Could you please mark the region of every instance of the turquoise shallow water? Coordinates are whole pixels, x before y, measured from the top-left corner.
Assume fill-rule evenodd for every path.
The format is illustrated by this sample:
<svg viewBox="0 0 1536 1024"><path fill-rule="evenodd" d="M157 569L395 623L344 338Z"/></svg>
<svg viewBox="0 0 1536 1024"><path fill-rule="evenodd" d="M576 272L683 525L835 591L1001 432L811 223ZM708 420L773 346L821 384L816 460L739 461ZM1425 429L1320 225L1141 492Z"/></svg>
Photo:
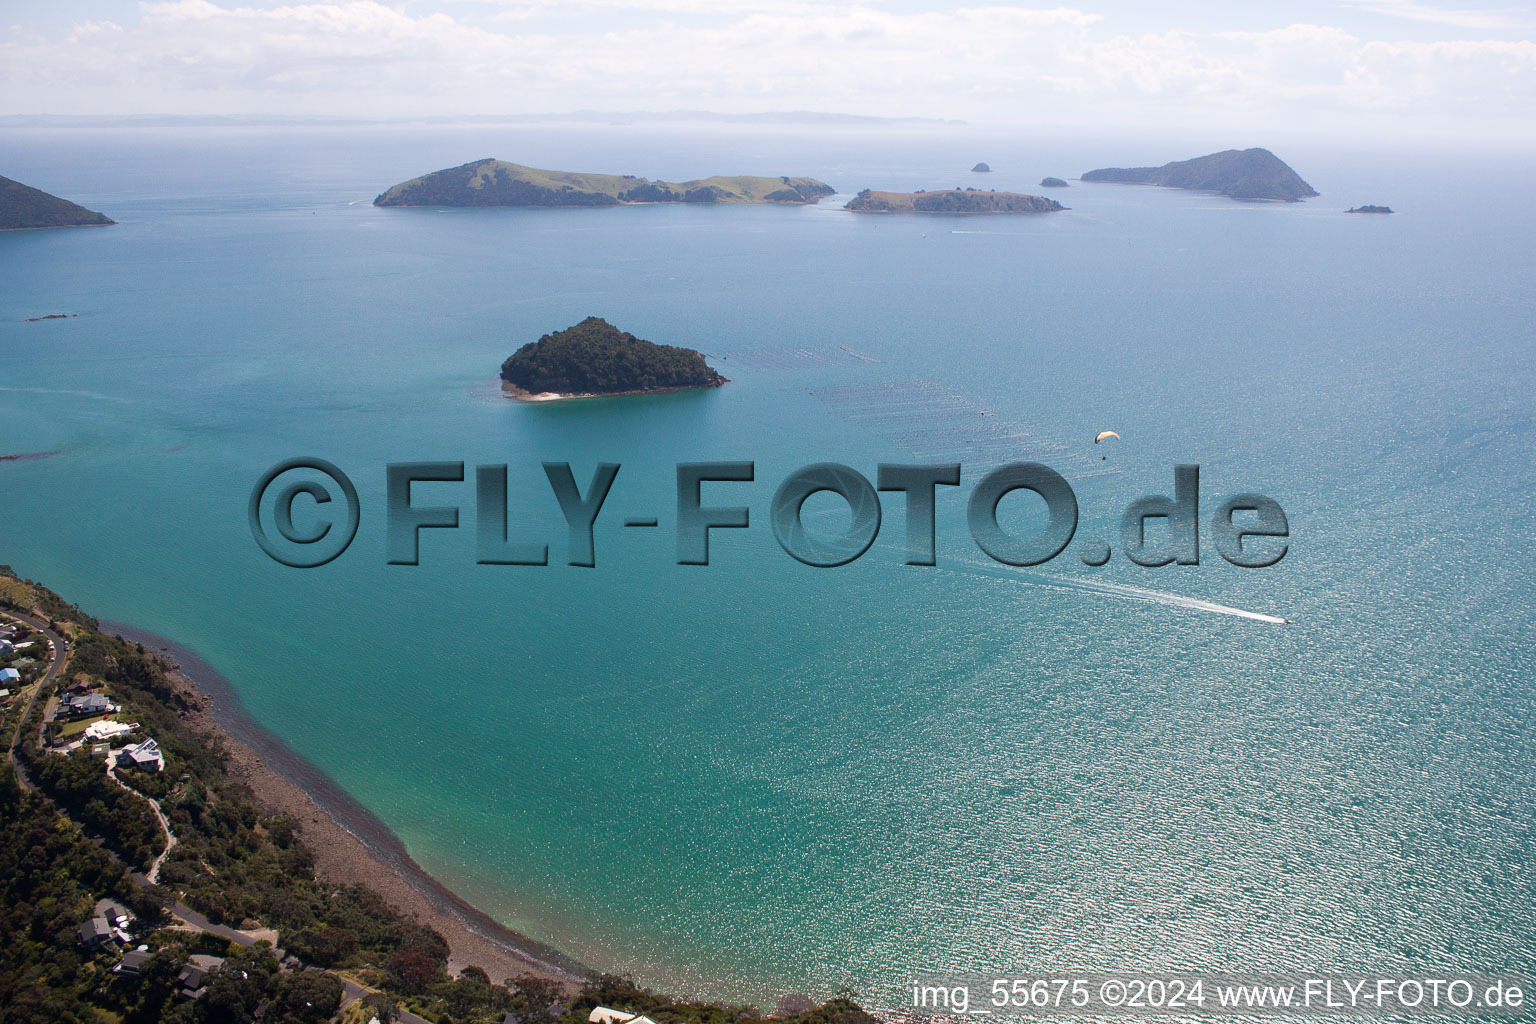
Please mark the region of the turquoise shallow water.
<svg viewBox="0 0 1536 1024"><path fill-rule="evenodd" d="M1325 195L1301 206L1248 205L1167 190L1080 185L1060 194L1073 212L1041 218L864 218L829 209L375 210L367 201L393 181L480 156L676 179L721 170L812 174L843 188L969 185L977 158L998 168L984 186L1011 189L1108 163L1155 162L1218 148L1205 142L1029 141L970 131L782 134L592 128L11 131L4 172L110 213L113 229L0 235L0 453L54 451L51 457L0 464L0 558L101 615L177 638L228 676L251 713L385 820L423 866L493 916L588 961L663 986L747 998L849 985L890 1006L910 973L932 969L1536 969L1536 696L1532 688L1533 274L1531 162L1274 147ZM1027 575L987 561L967 536L962 504L982 472L1012 457L1041 458L1073 480L1084 513L1079 536L1113 539L1119 509L1137 495L1171 490L1175 462L1199 462L1206 514L1223 495L1258 489L1282 502L1295 536L1274 570L1236 571L1207 551L1202 566L1084 568L1071 553ZM902 566L899 500L870 554L834 572L802 567L777 547L766 522L773 487L795 466L961 460L963 487L940 493L939 568ZM705 349L733 382L717 392L537 407L509 403L495 391L495 367L516 345L591 314L652 339ZM548 568L475 566L471 484L418 487L418 501L457 500L466 528L425 534L419 567L384 564L384 463L411 458L510 463L513 518L551 541ZM353 475L364 502L358 541L331 566L301 573L262 557L246 531L245 498L263 469L300 453L327 457ZM756 483L712 486L709 501L751 505L752 528L715 534L709 568L673 565L673 464L708 459L755 459ZM597 527L597 568L573 569L540 460L570 461L583 487L597 461L624 465ZM1284 627L1181 608L1099 583L1288 617ZM1125 436L1103 463L1087 440L1108 426ZM1391 203L1389 219L1341 215L1362 202ZM624 515L660 515L658 531L624 530ZM835 505L813 501L813 522L836 525ZM1021 499L1003 517L1032 522Z"/></svg>

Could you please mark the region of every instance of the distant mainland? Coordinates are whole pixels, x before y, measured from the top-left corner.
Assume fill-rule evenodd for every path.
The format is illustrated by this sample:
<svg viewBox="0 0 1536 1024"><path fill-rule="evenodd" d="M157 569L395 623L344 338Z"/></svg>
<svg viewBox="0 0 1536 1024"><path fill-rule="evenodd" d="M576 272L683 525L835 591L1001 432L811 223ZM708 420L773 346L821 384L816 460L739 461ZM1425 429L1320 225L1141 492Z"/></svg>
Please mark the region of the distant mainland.
<svg viewBox="0 0 1536 1024"><path fill-rule="evenodd" d="M103 214L0 175L0 230L24 230L65 227L111 225L115 222Z"/></svg>
<svg viewBox="0 0 1536 1024"><path fill-rule="evenodd" d="M1267 149L1252 148L1244 150L1228 150L1188 160L1173 162L1157 167L1103 168L1083 173L1082 181L1157 185L1165 187L1213 192L1236 199L1257 200L1299 201L1319 194L1291 168Z"/></svg>
<svg viewBox="0 0 1536 1024"><path fill-rule="evenodd" d="M379 207L441 206L456 207L590 207L647 203L758 204L807 205L836 192L831 186L808 177L717 176L677 183L650 180L636 176L545 170L493 159L482 159L415 178L391 187L373 201Z"/></svg>
<svg viewBox="0 0 1536 1024"><path fill-rule="evenodd" d="M696 350L646 341L621 330L598 317L588 317L579 323L522 346L503 363L500 374L505 392L521 401L549 401L574 398L628 395L718 387L729 381L707 364L703 355Z"/></svg>
<svg viewBox="0 0 1536 1024"><path fill-rule="evenodd" d="M1067 208L1054 200L1029 194L956 188L948 190L901 193L864 189L844 209L855 212L897 213L902 212L937 213L1035 213L1060 211Z"/></svg>

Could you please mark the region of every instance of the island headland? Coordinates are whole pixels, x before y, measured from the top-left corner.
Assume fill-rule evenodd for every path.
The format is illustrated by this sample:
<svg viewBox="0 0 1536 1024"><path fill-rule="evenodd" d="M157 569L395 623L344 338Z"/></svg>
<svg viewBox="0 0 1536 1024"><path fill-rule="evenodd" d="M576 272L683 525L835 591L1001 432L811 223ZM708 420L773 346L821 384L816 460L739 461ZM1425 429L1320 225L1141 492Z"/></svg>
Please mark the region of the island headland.
<svg viewBox="0 0 1536 1024"><path fill-rule="evenodd" d="M625 332L597 317L589 317L574 326L544 336L518 349L501 367L502 387L509 395L523 401L545 401L589 397L611 397L719 387L729 381L707 364L701 352L683 347L655 344Z"/></svg>
<svg viewBox="0 0 1536 1024"><path fill-rule="evenodd" d="M1037 213L1061 211L1067 208L1052 199L1027 194L956 188L949 190L902 193L864 189L843 208L855 212L895 213L900 212L939 213Z"/></svg>
<svg viewBox="0 0 1536 1024"><path fill-rule="evenodd" d="M808 205L836 192L830 185L808 177L717 176L678 183L650 180L636 176L544 170L488 158L441 170L392 186L374 200L375 207L445 206L450 207L581 207L660 203Z"/></svg>
<svg viewBox="0 0 1536 1024"><path fill-rule="evenodd" d="M1293 202L1320 195L1291 168L1267 149L1251 148L1244 150L1228 150L1188 160L1173 162L1157 167L1102 168L1086 172L1080 177L1082 181L1157 185L1165 187L1212 192L1241 200L1272 200Z"/></svg>
<svg viewBox="0 0 1536 1024"><path fill-rule="evenodd" d="M100 213L0 175L0 230L28 230L50 228L111 225L116 222Z"/></svg>

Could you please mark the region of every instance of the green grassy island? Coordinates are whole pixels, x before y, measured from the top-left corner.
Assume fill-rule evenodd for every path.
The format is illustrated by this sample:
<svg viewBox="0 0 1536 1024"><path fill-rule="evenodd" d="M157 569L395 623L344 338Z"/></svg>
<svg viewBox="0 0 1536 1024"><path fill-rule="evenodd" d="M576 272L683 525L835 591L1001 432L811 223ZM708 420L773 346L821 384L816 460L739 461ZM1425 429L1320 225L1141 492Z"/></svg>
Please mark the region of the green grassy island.
<svg viewBox="0 0 1536 1024"><path fill-rule="evenodd" d="M103 214L0 175L0 230L21 230L64 227L110 225L116 223Z"/></svg>
<svg viewBox="0 0 1536 1024"><path fill-rule="evenodd" d="M609 206L645 203L758 204L808 205L836 192L830 185L808 177L717 176L678 183L650 180L636 176L544 170L493 159L483 159L422 176L391 187L374 200L375 206L536 207Z"/></svg>
<svg viewBox="0 0 1536 1024"><path fill-rule="evenodd" d="M863 190L844 208L856 212L983 213L1033 213L1061 211L1067 208L1052 199L1027 194L959 188L950 190L903 193Z"/></svg>
<svg viewBox="0 0 1536 1024"><path fill-rule="evenodd" d="M719 387L728 381L706 363L703 355L695 350L669 345L659 345L620 330L599 317L589 317L569 328L545 336L520 348L501 365L503 388L518 399L535 401L590 396L635 394L686 389Z"/></svg>
<svg viewBox="0 0 1536 1024"><path fill-rule="evenodd" d="M1229 150L1188 160L1169 163L1159 167L1103 168L1083 173L1082 181L1156 185L1173 188L1214 192L1235 199L1297 201L1320 195L1291 168L1267 149L1251 148L1244 150Z"/></svg>

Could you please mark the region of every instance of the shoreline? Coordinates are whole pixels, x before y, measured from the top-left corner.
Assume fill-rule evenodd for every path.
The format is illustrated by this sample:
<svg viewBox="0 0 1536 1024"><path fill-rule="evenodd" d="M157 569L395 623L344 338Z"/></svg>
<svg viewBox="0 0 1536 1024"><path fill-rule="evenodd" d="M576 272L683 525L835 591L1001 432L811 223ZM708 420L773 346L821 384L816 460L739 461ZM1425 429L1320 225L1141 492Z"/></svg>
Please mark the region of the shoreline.
<svg viewBox="0 0 1536 1024"><path fill-rule="evenodd" d="M716 389L731 381L727 378L718 377L717 382L703 385L688 385L602 393L571 393L549 392L532 393L503 379L501 389L506 396L517 401L529 403L542 403L573 400L624 397Z"/></svg>
<svg viewBox="0 0 1536 1024"><path fill-rule="evenodd" d="M194 728L221 743L229 755L228 775L249 786L264 805L294 817L300 824L300 835L314 857L316 874L336 882L357 883L373 890L395 907L441 933L450 946L449 969L455 973L472 964L485 970L494 982L529 972L568 984L581 981L592 969L557 950L502 925L446 887L412 859L401 840L384 823L323 772L245 712L231 683L191 650L167 638L124 624L100 620L101 631L142 645L178 667L166 675L196 709L188 716Z"/></svg>
<svg viewBox="0 0 1536 1024"><path fill-rule="evenodd" d="M118 222L109 219L105 221L72 224L23 226L0 228L0 232L60 230L74 228L105 226L116 226Z"/></svg>

